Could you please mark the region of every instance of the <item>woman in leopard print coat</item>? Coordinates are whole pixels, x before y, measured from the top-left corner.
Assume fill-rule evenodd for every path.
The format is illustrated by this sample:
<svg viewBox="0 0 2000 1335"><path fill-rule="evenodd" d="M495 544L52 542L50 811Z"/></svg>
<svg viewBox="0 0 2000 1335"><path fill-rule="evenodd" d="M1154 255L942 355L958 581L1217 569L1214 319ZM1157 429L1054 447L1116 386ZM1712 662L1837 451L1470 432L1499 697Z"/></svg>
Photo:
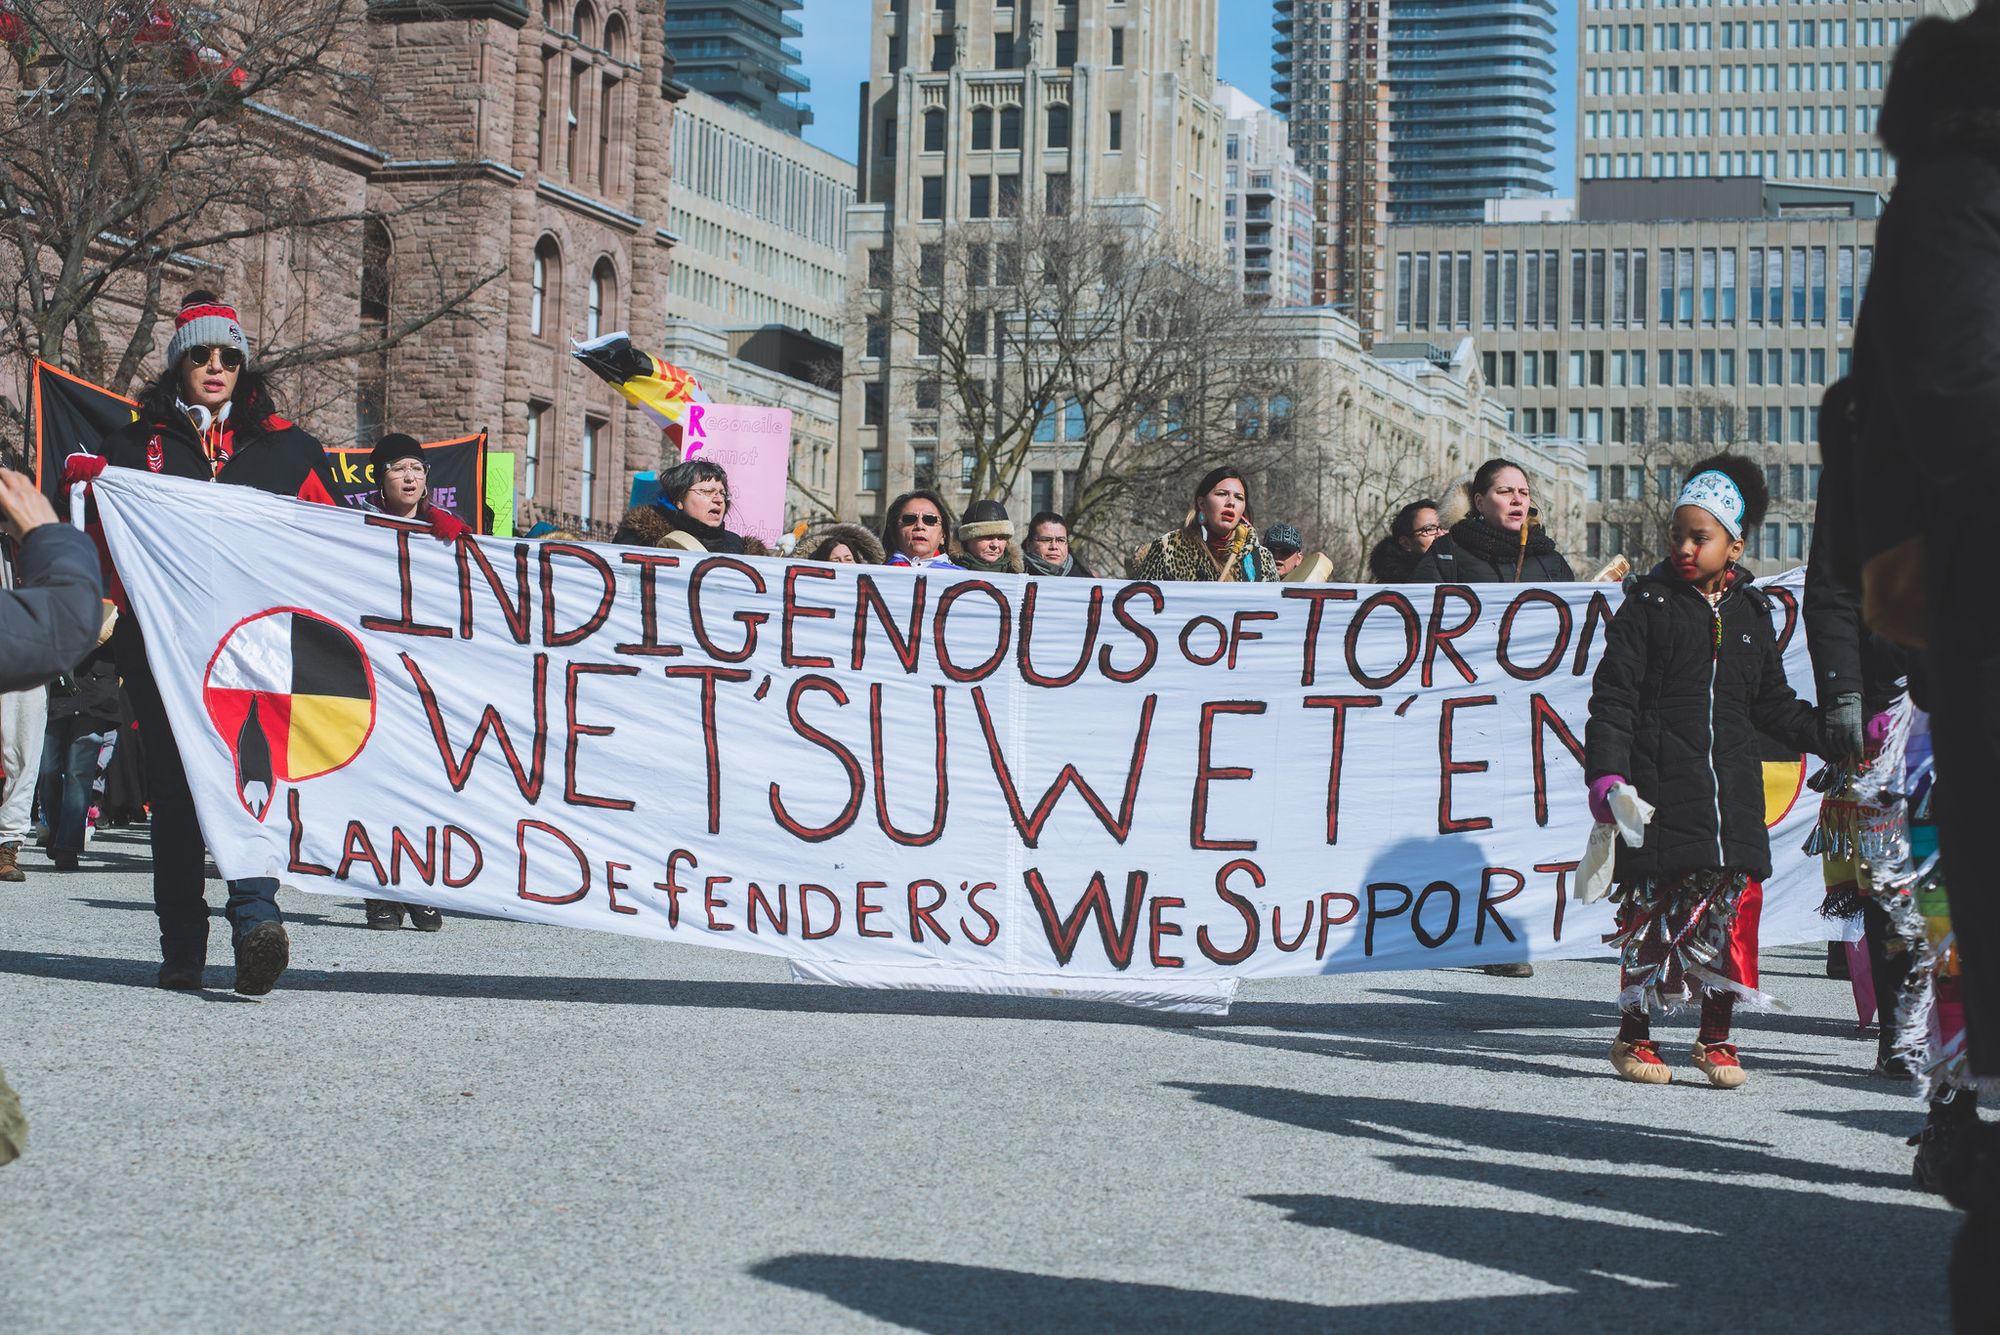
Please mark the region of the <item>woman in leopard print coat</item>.
<svg viewBox="0 0 2000 1335"><path fill-rule="evenodd" d="M1260 540L1252 522L1247 486L1240 472L1232 466L1221 466L1204 476L1195 490L1193 507L1185 524L1144 547L1135 561L1132 578L1145 581L1224 580L1271 582L1279 579L1275 556Z"/></svg>

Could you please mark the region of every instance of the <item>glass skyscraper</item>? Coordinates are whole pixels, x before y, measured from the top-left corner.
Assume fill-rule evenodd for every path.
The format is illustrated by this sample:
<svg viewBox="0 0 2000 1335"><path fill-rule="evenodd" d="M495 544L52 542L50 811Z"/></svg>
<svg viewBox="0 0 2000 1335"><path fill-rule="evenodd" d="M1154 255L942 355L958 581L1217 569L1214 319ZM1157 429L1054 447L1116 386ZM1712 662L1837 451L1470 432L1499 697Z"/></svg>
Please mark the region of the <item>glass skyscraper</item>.
<svg viewBox="0 0 2000 1335"><path fill-rule="evenodd" d="M1390 98L1388 215L1392 223L1479 221L1485 200L1553 194L1557 0L1390 0L1387 18L1387 61Z"/></svg>
<svg viewBox="0 0 2000 1335"><path fill-rule="evenodd" d="M803 27L786 12L801 8L805 0L665 0L666 43L674 78L787 133L797 135L813 119L811 110L798 99L810 89L809 81L797 70L803 59L801 51L785 39L801 37Z"/></svg>

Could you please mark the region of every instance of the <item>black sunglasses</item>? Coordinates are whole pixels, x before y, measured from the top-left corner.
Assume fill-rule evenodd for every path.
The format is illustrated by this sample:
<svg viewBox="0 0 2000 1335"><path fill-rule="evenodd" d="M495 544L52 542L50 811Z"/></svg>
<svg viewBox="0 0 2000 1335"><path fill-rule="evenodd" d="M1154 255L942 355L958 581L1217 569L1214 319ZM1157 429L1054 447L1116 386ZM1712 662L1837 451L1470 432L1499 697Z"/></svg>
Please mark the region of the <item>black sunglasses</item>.
<svg viewBox="0 0 2000 1335"><path fill-rule="evenodd" d="M219 352L223 369L231 371L239 370L244 365L244 355L242 351L233 347L197 344L190 347L187 353L188 364L194 368L206 367L213 355Z"/></svg>
<svg viewBox="0 0 2000 1335"><path fill-rule="evenodd" d="M941 521L939 516L932 514L905 513L899 516L900 527L907 528L918 526L930 527L939 525Z"/></svg>

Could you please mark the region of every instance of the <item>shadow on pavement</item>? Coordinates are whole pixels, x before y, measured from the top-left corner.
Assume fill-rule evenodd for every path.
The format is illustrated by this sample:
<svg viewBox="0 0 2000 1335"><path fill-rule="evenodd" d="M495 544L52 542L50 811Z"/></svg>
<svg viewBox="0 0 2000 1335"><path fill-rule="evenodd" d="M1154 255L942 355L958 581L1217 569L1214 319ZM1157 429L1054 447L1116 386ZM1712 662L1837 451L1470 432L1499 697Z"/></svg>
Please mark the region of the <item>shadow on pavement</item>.
<svg viewBox="0 0 2000 1335"><path fill-rule="evenodd" d="M827 1297L851 1310L897 1326L938 1335L966 1335L997 1330L1077 1330L1157 1333L1185 1331L1322 1331L1332 1329L1427 1332L1488 1328L1520 1329L1543 1316L1545 1299L1516 1297L1348 1306L1324 1306L1273 1298L1140 1283L1059 1276L984 1266L818 1253L794 1253L751 1266L749 1274L769 1282Z"/></svg>
<svg viewBox="0 0 2000 1335"><path fill-rule="evenodd" d="M1884 1109L1857 1109L1837 1110L1815 1109L1788 1109L1789 1115L1807 1119L1828 1122L1862 1132L1904 1138L1919 1131L1925 1122L1926 1105L1912 1097L1903 1106Z"/></svg>
<svg viewBox="0 0 2000 1335"><path fill-rule="evenodd" d="M1607 989L1602 1003L1496 990L1480 993L1481 1003L1477 1008L1464 1005L1469 991L1382 987L1374 989L1377 995L1430 1003L1450 1010L1450 1016L1440 1027L1470 1031L1512 1030L1539 1027L1572 1028L1591 1025L1602 1027L1607 1046L1617 1025L1614 973L1605 961ZM1736 1027L1753 1053L1757 1030L1851 1041L1856 1036L1852 1023L1786 1012L1755 1011L1740 1006L1736 1013ZM1672 1016L1654 1016L1655 1037L1671 1040L1679 1029L1692 1038L1698 1017L1692 1007Z"/></svg>
<svg viewBox="0 0 2000 1335"><path fill-rule="evenodd" d="M1489 1153L1547 1155L1688 1173L1767 1174L1810 1183L1894 1190L1907 1189L1907 1177L1785 1157L1726 1131L1729 1122L1718 1115L1716 1136L1625 1121L1464 1107L1435 1102L1309 1092L1278 1087L1172 1081L1164 1086L1189 1092L1200 1102L1296 1127L1409 1148L1432 1148L1411 1135L1460 1142L1471 1156ZM1707 1088L1659 1089L1660 1096L1711 1099L1726 1097Z"/></svg>
<svg viewBox="0 0 2000 1335"><path fill-rule="evenodd" d="M283 920L289 924L304 924L341 928L354 927L365 928L366 924L358 908L349 917L341 918L320 914L286 911ZM88 907L108 910L154 912L154 906L149 901L78 898L72 902ZM226 916L223 904L210 903L208 916L215 920L224 920Z"/></svg>
<svg viewBox="0 0 2000 1335"><path fill-rule="evenodd" d="M1236 1025L1307 1030L1327 1027L1335 1010L1331 1005L1239 1002L1230 1017L1161 1014L1119 1004L962 993L876 991L778 981L691 980L320 969L296 965L286 971L278 991L534 1001L580 1001L593 1004L717 1008L798 1013L972 1017L1167 1027ZM78 981L152 985L158 961L0 949L0 973ZM294 939L294 959L300 956L300 942ZM211 945L211 961L222 958Z"/></svg>
<svg viewBox="0 0 2000 1335"><path fill-rule="evenodd" d="M1400 1021L1393 1030L1386 1029L1378 1039L1343 1036L1312 1037L1297 1035L1194 1030L1195 1038L1372 1064L1411 1064L1429 1067L1453 1067L1538 1076L1601 1079L1604 1073L1594 1064L1586 1063L1582 1040L1512 1035L1506 1049L1460 1038L1447 1045L1412 1039ZM1523 1047L1544 1051L1552 1060L1538 1061L1522 1054ZM1593 1042L1590 1055L1599 1055Z"/></svg>
<svg viewBox="0 0 2000 1335"><path fill-rule="evenodd" d="M1593 1329L1622 1307L1659 1304L1664 1328L1679 1329L1721 1295L1732 1295L1730 1311L1750 1329L1875 1329L1877 1320L1922 1325L1945 1315L1941 1284L1924 1293L1902 1293L1893 1285L1849 1285L1831 1279L1826 1258L1850 1254L1856 1239L1875 1239L1870 1277L1897 1272L1892 1250L1906 1248L1914 1266L1947 1250L1955 1216L1943 1207L1842 1199L1839 1195L1702 1178L1664 1177L1633 1170L1569 1171L1421 1156L1395 1156L1388 1162L1410 1173L1513 1189L1562 1207L1536 1211L1500 1205L1450 1205L1355 1199L1334 1195L1265 1195L1252 1198L1286 1211L1289 1223L1341 1231L1454 1262L1470 1264L1569 1290L1535 1309L1543 1328L1567 1315L1594 1314ZM1624 1216L1618 1219L1576 1217L1578 1207ZM1718 1310L1717 1330L1735 1324Z"/></svg>

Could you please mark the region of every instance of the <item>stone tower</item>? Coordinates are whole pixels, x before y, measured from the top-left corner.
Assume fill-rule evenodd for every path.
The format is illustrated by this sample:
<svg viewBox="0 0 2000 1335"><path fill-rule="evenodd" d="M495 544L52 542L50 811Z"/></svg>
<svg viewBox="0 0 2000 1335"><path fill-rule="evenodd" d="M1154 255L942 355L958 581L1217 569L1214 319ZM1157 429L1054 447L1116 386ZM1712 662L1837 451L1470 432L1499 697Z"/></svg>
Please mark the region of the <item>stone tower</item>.
<svg viewBox="0 0 2000 1335"><path fill-rule="evenodd" d="M464 287L493 274L461 307L444 315L357 375L356 435L385 427L431 438L486 428L495 448L515 454L522 513L572 524L603 525L622 514L632 473L659 465L658 430L569 356L570 340L625 328L650 347L664 324L672 235L667 229L672 114L679 92L669 80L659 0L389 0L370 4L369 67L399 126L420 126L423 143L371 143L383 160L368 173L367 200L392 221L370 226L361 285L363 318L399 328L397 293L420 276L442 275ZM446 208L411 208L468 176L473 184Z"/></svg>

